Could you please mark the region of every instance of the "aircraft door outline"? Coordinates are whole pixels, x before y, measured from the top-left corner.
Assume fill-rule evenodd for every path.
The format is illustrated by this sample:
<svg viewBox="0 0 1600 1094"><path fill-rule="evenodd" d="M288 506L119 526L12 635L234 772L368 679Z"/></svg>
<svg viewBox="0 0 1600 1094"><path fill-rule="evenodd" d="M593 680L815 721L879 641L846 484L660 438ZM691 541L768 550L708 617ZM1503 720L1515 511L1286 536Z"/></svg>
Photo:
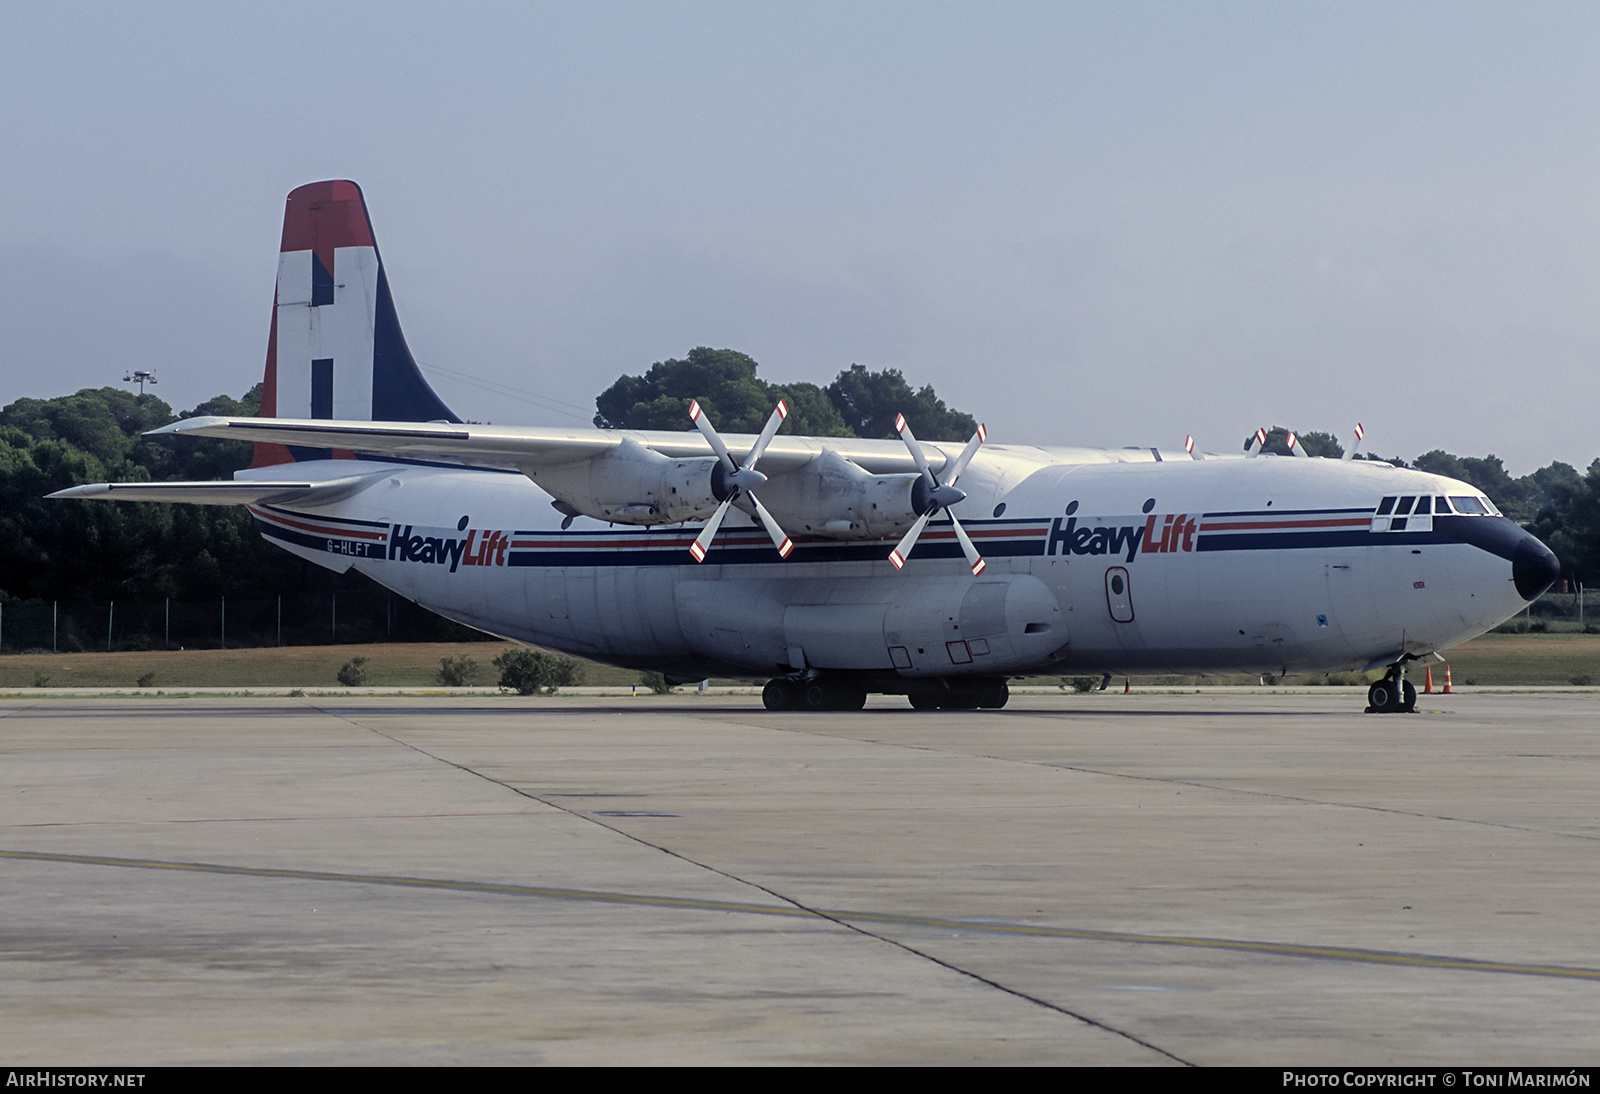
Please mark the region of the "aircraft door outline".
<svg viewBox="0 0 1600 1094"><path fill-rule="evenodd" d="M1113 620L1120 623L1132 622L1135 617L1131 599L1131 587L1127 570L1120 566L1114 566L1107 569L1105 575L1105 585L1108 610Z"/></svg>

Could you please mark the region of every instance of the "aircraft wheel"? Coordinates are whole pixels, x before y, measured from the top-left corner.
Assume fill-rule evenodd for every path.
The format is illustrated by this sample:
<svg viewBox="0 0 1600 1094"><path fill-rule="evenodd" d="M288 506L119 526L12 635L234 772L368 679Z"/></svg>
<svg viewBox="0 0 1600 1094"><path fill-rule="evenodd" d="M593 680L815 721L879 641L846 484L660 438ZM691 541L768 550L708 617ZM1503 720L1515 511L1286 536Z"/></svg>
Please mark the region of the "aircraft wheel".
<svg viewBox="0 0 1600 1094"><path fill-rule="evenodd" d="M862 709L866 701L866 689L853 681L834 679L817 679L804 688L803 707L811 711L845 711Z"/></svg>
<svg viewBox="0 0 1600 1094"><path fill-rule="evenodd" d="M805 687L803 705L806 710L815 712L826 711L834 709L834 702L833 689L819 681L815 681Z"/></svg>
<svg viewBox="0 0 1600 1094"><path fill-rule="evenodd" d="M783 711L799 709L802 703L802 694L799 685L794 681L782 678L770 680L764 688L762 695L764 705L768 710Z"/></svg>
<svg viewBox="0 0 1600 1094"><path fill-rule="evenodd" d="M924 711L940 709L939 699L934 695L913 693L907 696L909 703L915 710Z"/></svg>
<svg viewBox="0 0 1600 1094"><path fill-rule="evenodd" d="M978 704L979 708L994 709L1004 708L1009 699L1009 688L1005 683L1001 683L982 693Z"/></svg>
<svg viewBox="0 0 1600 1094"><path fill-rule="evenodd" d="M1416 699L1415 687L1407 682L1397 683L1387 678L1372 685L1369 689L1369 700L1368 713L1408 713L1414 711Z"/></svg>
<svg viewBox="0 0 1600 1094"><path fill-rule="evenodd" d="M864 708L867 698L867 692L865 688L857 684L851 683L845 683L837 686L836 693L836 704L833 709L844 711L856 711Z"/></svg>
<svg viewBox="0 0 1600 1094"><path fill-rule="evenodd" d="M1368 698L1369 703L1368 712L1373 713L1391 713L1393 708L1394 694L1391 684L1386 679L1373 684L1369 689Z"/></svg>
<svg viewBox="0 0 1600 1094"><path fill-rule="evenodd" d="M976 709L981 705L979 693L974 692L969 693L958 693L947 696L942 700L941 705L944 709L961 710L969 710Z"/></svg>

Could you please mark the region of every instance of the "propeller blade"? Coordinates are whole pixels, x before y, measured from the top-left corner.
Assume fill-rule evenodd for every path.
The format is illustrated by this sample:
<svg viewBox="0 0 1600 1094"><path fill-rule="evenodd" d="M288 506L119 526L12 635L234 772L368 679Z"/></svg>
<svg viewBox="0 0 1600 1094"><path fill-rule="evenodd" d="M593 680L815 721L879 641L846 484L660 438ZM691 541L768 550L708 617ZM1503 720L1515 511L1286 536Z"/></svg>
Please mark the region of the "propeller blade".
<svg viewBox="0 0 1600 1094"><path fill-rule="evenodd" d="M1347 461L1353 459L1362 442L1364 435L1364 428L1359 421L1354 430L1355 442L1350 449L1345 452L1342 459Z"/></svg>
<svg viewBox="0 0 1600 1094"><path fill-rule="evenodd" d="M793 548L793 543L776 521L753 493L747 493L781 558L787 559Z"/></svg>
<svg viewBox="0 0 1600 1094"><path fill-rule="evenodd" d="M903 568L909 554L922 531L930 519L931 513L919 517L891 553L888 560L898 570Z"/></svg>
<svg viewBox="0 0 1600 1094"><path fill-rule="evenodd" d="M938 483L933 475L922 450L915 438L906 419L903 414L897 414L896 423L896 430L911 453L914 463L927 482L930 488L937 487Z"/></svg>
<svg viewBox="0 0 1600 1094"><path fill-rule="evenodd" d="M750 470L765 451L783 421L787 417L788 409L785 401L780 400L765 425L755 445L743 465L744 470Z"/></svg>
<svg viewBox="0 0 1600 1094"><path fill-rule="evenodd" d="M703 562L709 549L732 502L731 497L720 505L712 517L706 524L688 550L697 562Z"/></svg>
<svg viewBox="0 0 1600 1094"><path fill-rule="evenodd" d="M986 563L982 558L972 541L953 514L947 511L950 520L974 576L981 574L986 568Z"/></svg>
<svg viewBox="0 0 1600 1094"><path fill-rule="evenodd" d="M986 439L986 427L981 424L956 458L945 465L946 480L942 483L933 474L920 445L916 440L904 415L898 413L895 424L928 488L927 492L918 501L915 484L912 492L916 508L927 507L890 554L889 560L896 569L902 569L932 515L942 510L949 516L974 576L983 572L987 565L949 508L967 497L955 484Z"/></svg>
<svg viewBox="0 0 1600 1094"><path fill-rule="evenodd" d="M944 485L953 486L960 475L966 468L986 438L986 427L980 423L977 430L949 469Z"/></svg>
<svg viewBox="0 0 1600 1094"><path fill-rule="evenodd" d="M793 543L777 522L751 491L766 481L766 477L753 469L788 415L786 401L780 400L742 464L736 462L697 401L691 400L690 417L727 467L727 477L724 481L730 492L689 548L691 554L699 563L703 561L730 506L741 490L749 498L781 557L786 559L793 548Z"/></svg>
<svg viewBox="0 0 1600 1094"><path fill-rule="evenodd" d="M737 471L740 465L734 460L717 432L704 413L697 400L692 400L689 413L692 420L711 445L715 453L726 462L729 471Z"/></svg>

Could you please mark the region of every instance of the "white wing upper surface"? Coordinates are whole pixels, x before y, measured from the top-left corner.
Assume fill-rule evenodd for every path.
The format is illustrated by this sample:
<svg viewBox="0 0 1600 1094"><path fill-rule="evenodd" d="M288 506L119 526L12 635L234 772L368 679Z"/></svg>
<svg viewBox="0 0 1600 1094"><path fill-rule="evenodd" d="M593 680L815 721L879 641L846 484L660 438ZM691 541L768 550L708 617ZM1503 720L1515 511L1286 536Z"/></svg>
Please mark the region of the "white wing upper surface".
<svg viewBox="0 0 1600 1094"><path fill-rule="evenodd" d="M370 422L309 419L199 417L151 431L155 434L195 435L316 448L341 448L363 455L436 460L519 469L562 466L603 456L630 439L667 458L709 458L716 455L704 437L693 431L574 430L443 423ZM912 474L917 468L900 441L780 436L773 439L763 458L763 466L779 471L799 468L829 449L874 474ZM937 473L951 457L936 445L929 445L929 460ZM736 449L754 444L754 436L728 435L727 442Z"/></svg>

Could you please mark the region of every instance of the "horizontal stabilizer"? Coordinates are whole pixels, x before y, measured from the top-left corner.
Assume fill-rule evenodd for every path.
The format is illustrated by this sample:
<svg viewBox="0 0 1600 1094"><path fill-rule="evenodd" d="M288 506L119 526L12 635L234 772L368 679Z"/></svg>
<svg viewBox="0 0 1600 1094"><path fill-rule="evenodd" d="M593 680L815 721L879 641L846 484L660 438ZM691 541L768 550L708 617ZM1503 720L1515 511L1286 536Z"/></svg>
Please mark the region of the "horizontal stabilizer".
<svg viewBox="0 0 1600 1094"><path fill-rule="evenodd" d="M208 505L246 505L262 503L294 503L309 505L332 503L350 496L382 477L384 472L317 482L249 480L147 483L96 483L69 488L50 494L48 498L152 502L177 502Z"/></svg>

